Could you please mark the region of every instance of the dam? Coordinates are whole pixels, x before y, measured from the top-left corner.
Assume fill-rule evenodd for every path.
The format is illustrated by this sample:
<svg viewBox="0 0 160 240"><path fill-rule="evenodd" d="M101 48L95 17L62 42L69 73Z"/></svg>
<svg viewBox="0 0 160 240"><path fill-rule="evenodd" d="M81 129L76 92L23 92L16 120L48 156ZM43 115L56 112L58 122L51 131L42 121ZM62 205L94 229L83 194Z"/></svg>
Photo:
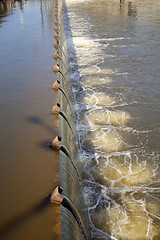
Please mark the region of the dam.
<svg viewBox="0 0 160 240"><path fill-rule="evenodd" d="M72 239L79 240L85 239L92 240L160 240L160 173L159 164L160 112L159 97L160 83L159 78L160 70L159 66L160 58L159 54L160 20L159 14L160 6L159 1L139 0L69 0L5 1L0 1L0 27L0 50L3 60L0 65L1 79L0 83L2 110L1 126L2 132L0 140L2 148L1 173L1 187L2 191L0 231L4 222L9 219L7 227L14 221L10 221L18 212L20 216L14 222L12 230L8 230L2 239L9 240L29 239L50 240L68 240ZM35 202L40 202L40 198L43 202L22 217L21 213ZM6 16L6 10L7 6L13 7L13 12ZM10 63L10 71L6 70L8 66L5 62ZM13 105L12 109L8 112L11 101ZM48 60L47 55L53 56L52 60ZM21 22L19 27L16 13ZM13 41L9 41L10 38L14 35ZM23 46L18 53L17 48ZM53 37L48 42L49 35ZM27 67L25 62L28 56ZM50 45L49 49L46 44Z"/></svg>
<svg viewBox="0 0 160 240"><path fill-rule="evenodd" d="M75 170L64 171L70 168L66 160L61 156L62 185L66 191L64 195L70 196L80 215L84 217L85 204L87 209L86 217L88 224L84 224L88 239L115 239L124 240L131 239L135 240L160 239L159 223L160 215L159 192L159 162L158 143L159 135L157 103L151 92L146 96L145 87L153 86L153 78L159 87L157 72L158 68L157 63L151 64L154 58L159 34L155 29L154 42L148 39L152 27L149 22L150 17L147 13L149 8L160 4L155 1L151 3L147 1L119 1L68 0L57 2L56 12L59 23L58 27L59 31L58 47L59 61L59 84L64 91L69 101L65 101L64 93L60 92L60 104L74 130L74 135L70 128L70 135L61 119L61 129L62 141L71 153L81 177L80 187L73 186L71 178L77 179ZM67 213L63 213L64 209L62 206L62 239L86 239L75 232L75 221L71 223ZM79 198L81 190L84 197L84 204ZM142 20L145 28L138 27ZM151 117L153 110L156 115L157 119ZM65 65L69 61L69 70ZM76 134L79 139L73 139ZM78 142L76 146L72 143ZM66 227L68 221L70 226ZM147 119L149 114L151 118ZM67 189L70 184L71 188Z"/></svg>

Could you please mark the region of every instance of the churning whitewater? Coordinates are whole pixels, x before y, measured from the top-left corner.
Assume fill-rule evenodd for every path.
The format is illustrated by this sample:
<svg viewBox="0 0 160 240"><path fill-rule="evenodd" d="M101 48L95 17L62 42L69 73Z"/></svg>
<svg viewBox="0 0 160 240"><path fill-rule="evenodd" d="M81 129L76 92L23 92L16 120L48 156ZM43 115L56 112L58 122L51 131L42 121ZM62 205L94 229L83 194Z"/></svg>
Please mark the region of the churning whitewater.
<svg viewBox="0 0 160 240"><path fill-rule="evenodd" d="M66 19L65 24L68 46L72 86L75 102L74 109L77 115L77 128L81 150L78 161L80 162L81 166L84 185L84 192L89 214L91 233L91 239L145 240L152 240L160 239L160 206L159 193L160 183L159 160L159 153L156 148L150 149L148 143L149 139L158 131L157 124L147 127L147 122L140 121L141 117L147 108L147 103L139 101L140 95L136 91L136 87L131 81L132 77L139 78L132 72L131 67L134 61L134 51L141 62L142 55L139 45L142 39L138 35L135 23L137 17L136 12L136 4L126 1L126 4L119 4L119 1L107 1L102 0L98 1L90 0L66 0L67 7L67 11L64 16ZM139 14L144 13L140 7Z"/></svg>

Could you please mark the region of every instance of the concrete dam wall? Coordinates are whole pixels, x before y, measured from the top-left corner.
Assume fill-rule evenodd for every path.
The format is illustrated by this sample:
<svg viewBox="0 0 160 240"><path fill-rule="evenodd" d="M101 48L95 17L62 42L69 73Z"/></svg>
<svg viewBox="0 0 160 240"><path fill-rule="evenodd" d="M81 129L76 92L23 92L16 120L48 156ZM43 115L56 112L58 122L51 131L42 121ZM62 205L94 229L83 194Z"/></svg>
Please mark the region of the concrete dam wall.
<svg viewBox="0 0 160 240"><path fill-rule="evenodd" d="M71 80L70 75L69 56L68 54L70 49L67 42L66 37L67 32L69 33L70 29L66 30L67 26L69 29L69 20L67 15L67 11L65 1L58 0L60 1L55 1L55 15L56 19L55 30L56 32L55 37L56 41L54 45L57 51L54 56L57 63L53 69L53 70L58 77L58 80L54 83L52 87L59 95L59 102L52 109L52 114L57 118L59 114L60 130L60 136L53 140L52 145L53 148L60 148L61 170L61 186L63 190L62 194L66 201L67 202L62 202L61 213L61 221L62 239L88 239L88 218L87 209L84 202L84 197L82 191L82 187L81 170L79 165L77 161L79 152L80 151L79 142L75 125L76 124L75 105ZM61 146L53 146L55 142L59 142ZM64 20L64 15L68 22L66 27L64 21ZM70 41L69 45L72 43Z"/></svg>
<svg viewBox="0 0 160 240"><path fill-rule="evenodd" d="M159 135L159 118L157 110L157 92L151 90L155 81L157 86L159 81L157 75L158 67L156 57L157 39L152 36L158 36L156 25L150 23L149 16L156 20L156 10L159 4L153 0L152 5L146 0L142 2L138 0L129 1L113 0L108 1L104 0L60 0L55 2L55 13L57 21L55 31L58 31L54 45L58 52L55 56L57 63L53 69L58 76L58 80L53 87L59 94L59 104L53 108L53 115L59 115L60 125L60 136L55 139L52 144L56 143L61 155L61 186L52 197L62 204L62 239L89 239L96 240L100 239L129 240L158 240L160 236L160 194L159 190L160 184L159 153L157 142ZM144 13L149 12L148 16ZM141 19L145 19L145 23Z"/></svg>

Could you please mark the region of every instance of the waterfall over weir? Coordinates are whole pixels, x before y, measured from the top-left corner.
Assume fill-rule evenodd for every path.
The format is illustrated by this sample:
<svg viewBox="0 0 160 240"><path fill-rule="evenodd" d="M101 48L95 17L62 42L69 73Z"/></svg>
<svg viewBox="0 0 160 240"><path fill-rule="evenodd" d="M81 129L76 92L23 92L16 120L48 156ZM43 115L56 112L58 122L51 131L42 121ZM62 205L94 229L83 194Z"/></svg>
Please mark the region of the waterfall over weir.
<svg viewBox="0 0 160 240"><path fill-rule="evenodd" d="M64 113L60 115L60 134L62 138L61 157L61 185L63 189L63 195L71 203L73 210L62 205L62 239L81 239L148 240L158 240L160 236L160 191L159 150L157 144L159 137L159 121L156 98L158 92L148 90L148 86L153 86L153 80L158 83L158 75L149 76L149 72L154 72L154 68L158 69L157 63L150 57L155 55L154 45L157 49L158 38L150 43L147 30L151 28L146 17L146 33L144 29L143 38L136 22L138 18L142 21L144 6L148 12L148 0L144 1L143 6L139 2L139 17L137 11L137 2L113 0L109 1L103 0L98 1L90 0L58 0L57 15L59 36L56 48L59 54L58 63L56 67L60 84L59 91L60 110ZM155 13L158 4L154 1ZM154 35L157 36L156 27Z"/></svg>
<svg viewBox="0 0 160 240"><path fill-rule="evenodd" d="M59 98L61 114L59 115L60 125L60 133L62 145L60 153L61 163L61 185L63 188L63 194L69 203L66 208L66 204L62 205L61 211L62 239L87 239L88 231L88 218L87 209L84 202L84 197L82 193L82 181L80 177L76 160L77 160L79 151L79 147L77 135L75 129L77 128L75 127L76 117L74 111L74 101L72 93L72 88L70 79L70 75L68 54L68 50L66 38L66 34L64 24L64 13L65 9L62 1L58 1L58 33L59 33L57 50L59 54L57 59L59 66L59 70L58 79L60 83L59 88Z"/></svg>

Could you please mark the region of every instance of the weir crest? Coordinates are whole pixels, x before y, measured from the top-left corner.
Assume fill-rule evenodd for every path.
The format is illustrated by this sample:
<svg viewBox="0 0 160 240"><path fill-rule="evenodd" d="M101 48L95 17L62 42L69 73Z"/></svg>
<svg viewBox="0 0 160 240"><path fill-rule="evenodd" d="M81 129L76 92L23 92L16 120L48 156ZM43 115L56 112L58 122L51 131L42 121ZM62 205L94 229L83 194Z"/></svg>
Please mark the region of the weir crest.
<svg viewBox="0 0 160 240"><path fill-rule="evenodd" d="M118 48L134 47L133 40L128 31L125 36L120 36L118 30L114 30L112 34L119 36L108 37L107 32L99 31L98 27L103 29L107 23L105 16L108 9L119 6L118 2L112 1L111 5L104 0L97 1L89 0L59 0L57 13L58 27L58 56L57 60L59 69L57 71L60 84L59 99L63 117L59 118L60 122L60 135L62 139L62 143L66 148L66 152L61 150L61 184L64 196L73 204L74 212L62 205L62 239L87 239L144 240L157 240L160 236L160 208L159 197L160 179L158 159L159 155L148 151L146 143L150 130L146 128L138 128L134 122L136 119L133 115L137 102L133 98L125 99L125 90L130 91L131 86L125 86L125 82L130 73L126 68L124 72L119 68L114 67L113 61L123 60L124 54L122 49L120 54ZM74 211L76 212L80 222L76 221ZM120 1L120 8L124 4Z"/></svg>

